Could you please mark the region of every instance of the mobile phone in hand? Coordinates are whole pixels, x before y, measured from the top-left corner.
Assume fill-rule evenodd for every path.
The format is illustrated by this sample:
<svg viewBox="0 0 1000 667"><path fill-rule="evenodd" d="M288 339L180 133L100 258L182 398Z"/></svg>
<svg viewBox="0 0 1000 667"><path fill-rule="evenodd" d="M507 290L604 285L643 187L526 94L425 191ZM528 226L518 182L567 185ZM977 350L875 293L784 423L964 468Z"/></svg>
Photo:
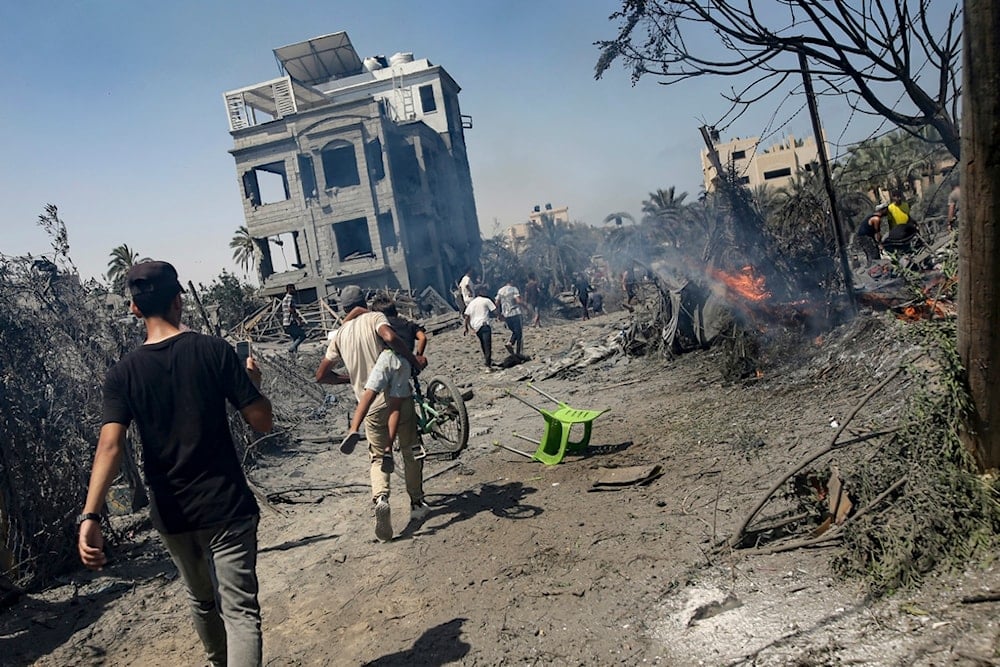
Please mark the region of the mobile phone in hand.
<svg viewBox="0 0 1000 667"><path fill-rule="evenodd" d="M248 358L252 356L252 353L250 341L238 341L236 345L236 352L241 361L245 363Z"/></svg>

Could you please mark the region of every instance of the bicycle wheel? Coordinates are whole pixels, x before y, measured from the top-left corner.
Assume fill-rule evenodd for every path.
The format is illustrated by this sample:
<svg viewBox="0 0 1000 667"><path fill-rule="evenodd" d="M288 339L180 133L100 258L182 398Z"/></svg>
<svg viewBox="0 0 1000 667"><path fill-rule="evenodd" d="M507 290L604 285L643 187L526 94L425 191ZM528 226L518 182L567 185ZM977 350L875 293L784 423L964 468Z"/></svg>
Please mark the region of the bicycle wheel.
<svg viewBox="0 0 1000 667"><path fill-rule="evenodd" d="M460 391L450 380L442 377L434 377L428 382L425 396L427 404L436 414L432 415L428 425L428 433L434 445L428 453L451 453L456 454L467 446L469 433L469 424L467 410Z"/></svg>

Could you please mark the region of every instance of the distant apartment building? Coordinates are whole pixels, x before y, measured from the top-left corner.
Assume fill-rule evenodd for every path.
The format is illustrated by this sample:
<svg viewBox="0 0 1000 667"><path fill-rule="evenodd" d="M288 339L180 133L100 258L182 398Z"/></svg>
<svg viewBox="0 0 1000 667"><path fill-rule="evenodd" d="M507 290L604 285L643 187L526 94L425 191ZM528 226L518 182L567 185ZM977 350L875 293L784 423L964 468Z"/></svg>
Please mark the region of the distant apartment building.
<svg viewBox="0 0 1000 667"><path fill-rule="evenodd" d="M536 222L541 222L543 216L547 216L555 222L559 222L568 224L570 222L568 206L554 207L548 203L543 206L539 205L534 206L533 210L529 215L529 221Z"/></svg>
<svg viewBox="0 0 1000 667"><path fill-rule="evenodd" d="M408 53L360 58L345 31L274 49L280 77L224 93L247 229L257 248L262 292L273 295L292 283L308 297L324 298L346 284L417 290L432 286L442 295L479 257L481 241L464 134L472 120L461 113L458 98L460 87L442 67Z"/></svg>
<svg viewBox="0 0 1000 667"><path fill-rule="evenodd" d="M818 149L814 138L796 139L790 134L786 139L765 149L760 147L759 137L737 138L725 143L717 143L715 147L724 168L732 165L739 182L752 188L763 185L769 188L780 188L791 182L795 174L801 170L811 171L813 163L818 163ZM705 192L712 192L715 188L716 171L709 158L707 149L702 149L701 156Z"/></svg>
<svg viewBox="0 0 1000 667"><path fill-rule="evenodd" d="M547 216L555 222L568 224L570 222L568 206L554 207L548 203L543 206L535 205L529 216L529 222L511 225L506 232L507 241L511 249L517 254L521 254L527 247L528 241L531 235L531 223L541 224L543 216Z"/></svg>

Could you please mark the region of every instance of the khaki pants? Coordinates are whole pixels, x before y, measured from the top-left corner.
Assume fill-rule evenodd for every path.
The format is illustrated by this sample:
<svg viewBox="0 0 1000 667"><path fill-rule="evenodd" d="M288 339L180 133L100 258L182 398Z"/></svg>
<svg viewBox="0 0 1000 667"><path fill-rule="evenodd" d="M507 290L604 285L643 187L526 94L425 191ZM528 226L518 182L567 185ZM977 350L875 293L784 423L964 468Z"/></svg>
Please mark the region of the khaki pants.
<svg viewBox="0 0 1000 667"><path fill-rule="evenodd" d="M382 470L382 457L387 452L391 452L392 443L388 441L388 420L389 410L384 401L380 401L369 410L364 422L371 460L370 475L373 500L381 495L389 495L391 474ZM413 447L419 443L416 425L416 418L413 400L411 396L402 401L397 439L403 460L407 493L412 503L420 502L423 498L422 477L422 462L414 458Z"/></svg>

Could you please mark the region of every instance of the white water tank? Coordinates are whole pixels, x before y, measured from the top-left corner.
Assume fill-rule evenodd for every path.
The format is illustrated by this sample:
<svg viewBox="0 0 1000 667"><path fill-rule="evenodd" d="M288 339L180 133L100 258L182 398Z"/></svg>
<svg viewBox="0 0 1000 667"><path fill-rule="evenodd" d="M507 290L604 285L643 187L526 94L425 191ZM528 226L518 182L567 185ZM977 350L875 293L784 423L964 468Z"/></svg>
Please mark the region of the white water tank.
<svg viewBox="0 0 1000 667"><path fill-rule="evenodd" d="M414 57L412 52L398 52L390 57L389 63L391 67L392 66L413 62Z"/></svg>
<svg viewBox="0 0 1000 667"><path fill-rule="evenodd" d="M363 60L363 67L366 72L372 72L383 68L384 66L377 57L368 57Z"/></svg>

